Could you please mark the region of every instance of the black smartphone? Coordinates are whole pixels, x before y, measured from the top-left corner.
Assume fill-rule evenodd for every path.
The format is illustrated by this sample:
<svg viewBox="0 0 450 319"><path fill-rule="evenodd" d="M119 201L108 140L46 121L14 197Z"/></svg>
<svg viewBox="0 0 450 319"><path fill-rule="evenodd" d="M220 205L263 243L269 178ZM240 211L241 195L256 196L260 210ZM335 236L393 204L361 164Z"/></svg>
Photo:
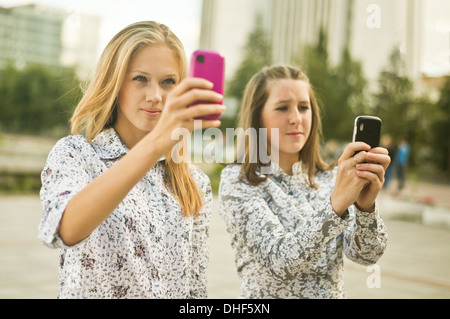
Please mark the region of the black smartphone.
<svg viewBox="0 0 450 319"><path fill-rule="evenodd" d="M380 118L375 116L370 116L365 115L365 116L357 116L354 122L353 138L353 142L360 141L364 142L368 144L373 148L378 147L380 142L381 126L382 122Z"/></svg>

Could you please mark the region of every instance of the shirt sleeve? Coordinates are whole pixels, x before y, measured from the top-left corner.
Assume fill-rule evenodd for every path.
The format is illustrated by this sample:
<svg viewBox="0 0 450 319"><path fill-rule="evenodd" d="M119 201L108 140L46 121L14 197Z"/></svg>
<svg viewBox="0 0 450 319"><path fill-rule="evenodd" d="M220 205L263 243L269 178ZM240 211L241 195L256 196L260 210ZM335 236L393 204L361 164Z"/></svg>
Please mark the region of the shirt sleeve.
<svg viewBox="0 0 450 319"><path fill-rule="evenodd" d="M41 174L41 180L42 186L40 192L40 197L43 210L43 214L38 229L38 236L44 244L52 248L67 248L59 235L59 224L69 200L89 183L89 175L85 158L82 156L83 150L80 142L81 136L72 136L61 139L50 152L43 170Z"/></svg>
<svg viewBox="0 0 450 319"><path fill-rule="evenodd" d="M192 298L207 298L207 278L208 276L207 269L209 262L209 231L212 209L213 197L209 178L197 169L197 174L201 175L199 179L199 186L202 192L203 197L203 206L198 216L194 218L193 235L193 265L190 280L190 285L191 289L190 293Z"/></svg>
<svg viewBox="0 0 450 319"><path fill-rule="evenodd" d="M219 191L219 210L225 221L234 242L239 236L258 261L266 266L274 276L282 280L291 280L306 270L311 270L321 256L322 248L326 246L328 242L342 233L348 225L347 221L337 216L334 212L329 201L323 203L320 207L314 208L307 205L302 205L301 210L309 210L303 214L297 214L299 218L294 231L290 232L286 231L276 214L270 208L262 196L262 186L252 186L238 181L235 167L234 169L223 169ZM281 209L296 209L293 205L280 198L276 205ZM300 217L300 215L309 217Z"/></svg>
<svg viewBox="0 0 450 319"><path fill-rule="evenodd" d="M385 251L387 244L387 229L379 213L377 204L374 212L363 212L354 206L350 207L350 227L348 227L344 233L344 252L349 259L357 263L364 265L368 265L375 264ZM358 236L359 243L358 247L355 237Z"/></svg>

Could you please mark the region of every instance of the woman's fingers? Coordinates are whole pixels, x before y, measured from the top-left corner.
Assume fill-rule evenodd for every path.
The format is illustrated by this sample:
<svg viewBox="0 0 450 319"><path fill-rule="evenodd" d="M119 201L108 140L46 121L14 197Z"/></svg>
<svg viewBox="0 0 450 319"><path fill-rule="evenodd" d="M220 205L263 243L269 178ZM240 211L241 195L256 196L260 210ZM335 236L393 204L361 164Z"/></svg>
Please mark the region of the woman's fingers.
<svg viewBox="0 0 450 319"><path fill-rule="evenodd" d="M382 148L378 148L378 150L373 149L369 151L366 155L365 161L369 163L374 163L382 165L383 169L386 170L389 165L391 161L391 159L389 155L387 155L388 151Z"/></svg>
<svg viewBox="0 0 450 319"><path fill-rule="evenodd" d="M221 121L219 120L201 120L201 123L202 129L207 128L216 128L220 126L221 125Z"/></svg>
<svg viewBox="0 0 450 319"><path fill-rule="evenodd" d="M225 111L226 107L220 104L197 104L199 105L194 105L186 108L185 110L181 110L180 113L182 113L183 118L185 118L189 120L193 120L198 117L203 116L214 114L221 114Z"/></svg>
<svg viewBox="0 0 450 319"><path fill-rule="evenodd" d="M207 90L211 90L213 87L213 83L205 79L201 78L186 78L177 85L169 94L170 94L176 97L182 95L188 91L194 88L202 89Z"/></svg>
<svg viewBox="0 0 450 319"><path fill-rule="evenodd" d="M194 88L188 91L180 97L179 98L179 102L184 105L191 105L196 103L200 101L205 102L215 103L219 104L223 99L222 95L215 92L216 91Z"/></svg>
<svg viewBox="0 0 450 319"><path fill-rule="evenodd" d="M214 103L221 103L223 99L222 95L212 90L213 84L205 79L199 78L188 78L184 80L169 93L169 100L176 101L176 107L184 107L195 103L199 101Z"/></svg>
<svg viewBox="0 0 450 319"><path fill-rule="evenodd" d="M366 161L367 152L365 151L361 151L348 159L353 161L354 165L355 166L360 163L362 163Z"/></svg>
<svg viewBox="0 0 450 319"><path fill-rule="evenodd" d="M190 106L196 105L196 103L200 103L204 104L208 103L213 104L219 104L223 101L223 96L213 91L209 90L204 90L195 88L197 89L192 89L188 91L184 94L175 98L171 98L167 100L166 105L170 110L181 110Z"/></svg>
<svg viewBox="0 0 450 319"><path fill-rule="evenodd" d="M373 182L375 177L377 177L380 182L384 182L384 176L385 170L383 166L379 164L369 163L363 163L361 164L357 164L356 166L357 172L357 176L368 179L372 182Z"/></svg>
<svg viewBox="0 0 450 319"><path fill-rule="evenodd" d="M182 82L179 86L183 86L180 90L174 91L179 88L177 86L169 95L165 105L166 112L172 115L177 114L176 117L180 116L179 120L186 121L193 121L194 118L212 114L224 113L225 107L221 105L223 100L223 96L207 88L209 82L205 80L192 78Z"/></svg>
<svg viewBox="0 0 450 319"><path fill-rule="evenodd" d="M368 162L373 163L377 163L382 165L385 170L390 162L390 157L389 157L387 149L381 147L371 148L368 144L361 142L354 142L347 145L339 159L339 164L345 161L348 163L351 163L351 166L355 166L360 163L364 163Z"/></svg>
<svg viewBox="0 0 450 319"><path fill-rule="evenodd" d="M377 148L373 148L369 151L372 153L374 153L388 155L389 153L387 149L382 147L375 147Z"/></svg>
<svg viewBox="0 0 450 319"><path fill-rule="evenodd" d="M213 114L220 114L225 111L225 107L221 105L223 100L223 96L212 90L213 84L205 79L199 78L187 78L182 81L169 93L165 102L163 113L161 120L167 128L169 122L173 124L172 126L177 127L183 126L190 129L193 129L191 122L196 118ZM205 128L208 127L218 127L217 122L204 122L201 126ZM180 122L177 124L174 122Z"/></svg>
<svg viewBox="0 0 450 319"><path fill-rule="evenodd" d="M358 155L360 151L369 151L371 147L367 144L363 142L354 142L349 144L348 144L344 150L339 160L341 162L351 158L352 157Z"/></svg>

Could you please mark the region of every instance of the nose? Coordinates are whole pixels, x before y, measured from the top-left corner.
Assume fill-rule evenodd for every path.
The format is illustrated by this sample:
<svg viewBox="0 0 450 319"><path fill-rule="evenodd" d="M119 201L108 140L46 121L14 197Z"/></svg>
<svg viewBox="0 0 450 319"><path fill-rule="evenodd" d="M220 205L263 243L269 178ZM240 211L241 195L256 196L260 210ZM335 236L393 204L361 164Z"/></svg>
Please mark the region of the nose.
<svg viewBox="0 0 450 319"><path fill-rule="evenodd" d="M155 104L162 102L162 93L161 89L157 83L151 83L153 84L149 84L148 88L146 91L146 101Z"/></svg>
<svg viewBox="0 0 450 319"><path fill-rule="evenodd" d="M301 115L298 109L296 108L295 108L289 113L289 117L288 119L290 124L294 125L295 124L299 124L301 121Z"/></svg>

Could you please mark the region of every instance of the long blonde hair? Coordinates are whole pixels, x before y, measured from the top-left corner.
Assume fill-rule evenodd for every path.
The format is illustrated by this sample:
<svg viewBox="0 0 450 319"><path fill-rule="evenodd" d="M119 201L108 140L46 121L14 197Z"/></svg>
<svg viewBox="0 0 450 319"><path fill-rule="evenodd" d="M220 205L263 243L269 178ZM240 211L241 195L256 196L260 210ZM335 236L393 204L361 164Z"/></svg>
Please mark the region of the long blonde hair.
<svg viewBox="0 0 450 319"><path fill-rule="evenodd" d="M269 91L267 87L268 82L274 80L285 79L302 80L309 84L309 94L312 111L312 121L311 130L308 139L299 154L299 159L307 172L310 186L316 187L313 180L314 174L316 169L323 170L327 170L331 168L321 159L319 144L321 136L321 122L319 113L320 109L308 78L301 70L292 66L279 65L279 66L266 67L252 77L246 87L238 119L238 126L245 131L250 128L254 128L258 132L260 128L263 128L261 116L263 108L269 96ZM250 141L251 136L244 136L248 140L243 142L245 146L243 151L245 153L238 156L243 157L241 169L242 176L246 178L249 183L253 185L257 185L267 179L267 177L258 173L263 165L260 160L259 156L255 156L261 152L256 149L255 155L249 153L254 149L249 146L254 145L258 147L260 141ZM250 161L251 158L256 158L256 161Z"/></svg>
<svg viewBox="0 0 450 319"><path fill-rule="evenodd" d="M113 126L116 120L117 104L117 99L129 62L140 49L149 46L167 45L174 53L178 60L180 69L179 73L181 81L187 74L187 60L182 43L168 27L153 21L142 21L130 25L126 27L113 37L104 50L98 62L95 74L84 95L77 106L71 119L71 128L72 134L82 134L89 142L103 130ZM171 157L171 154L167 154L165 163L166 173L166 186L172 193L178 201L185 216L197 216L202 206L202 198L201 193L189 170L189 165L184 161L176 164Z"/></svg>

